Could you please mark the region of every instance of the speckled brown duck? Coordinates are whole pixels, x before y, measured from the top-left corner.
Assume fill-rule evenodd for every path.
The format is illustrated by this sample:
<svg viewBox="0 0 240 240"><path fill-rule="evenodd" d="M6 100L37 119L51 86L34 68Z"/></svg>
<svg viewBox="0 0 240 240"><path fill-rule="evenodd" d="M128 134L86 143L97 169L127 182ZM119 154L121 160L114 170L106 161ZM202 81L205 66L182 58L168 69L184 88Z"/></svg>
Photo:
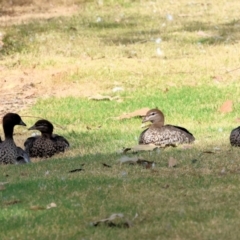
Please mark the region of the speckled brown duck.
<svg viewBox="0 0 240 240"><path fill-rule="evenodd" d="M240 126L238 126L238 127L232 130L230 134L230 144L235 147L240 147Z"/></svg>
<svg viewBox="0 0 240 240"><path fill-rule="evenodd" d="M188 143L192 143L195 139L193 135L186 129L182 127L170 125L164 125L164 114L158 109L152 109L147 112L147 113L142 122L146 122L150 121L152 123L149 128L148 128L142 132L139 138L139 144L153 144L158 145L162 147L172 146L176 146L180 144Z"/></svg>
<svg viewBox="0 0 240 240"><path fill-rule="evenodd" d="M37 130L41 132L41 136L37 136L31 137L26 140L24 144L26 152L28 153L30 157L47 157L45 158L51 157L55 154L62 152L64 152L69 146L69 142L63 137L56 134L53 134L53 129L54 129L53 125L50 121L43 119L38 121L30 128L27 130Z"/></svg>
<svg viewBox="0 0 240 240"><path fill-rule="evenodd" d="M19 147L17 147L14 141L13 136L14 127L15 125L19 125L26 126L26 124L24 123L19 115L14 113L7 113L3 118L3 127L5 138L3 142L0 137L0 164L16 164L29 163L30 161L29 157L25 151Z"/></svg>

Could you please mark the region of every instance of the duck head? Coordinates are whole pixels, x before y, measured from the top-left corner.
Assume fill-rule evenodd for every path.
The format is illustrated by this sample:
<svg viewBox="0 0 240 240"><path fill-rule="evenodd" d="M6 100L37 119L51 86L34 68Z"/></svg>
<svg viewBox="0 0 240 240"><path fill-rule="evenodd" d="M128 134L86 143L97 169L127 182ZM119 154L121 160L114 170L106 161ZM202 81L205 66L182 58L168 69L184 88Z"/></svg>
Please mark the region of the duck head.
<svg viewBox="0 0 240 240"><path fill-rule="evenodd" d="M49 120L42 119L42 120L37 121L33 126L28 129L29 130L37 130L41 132L43 136L44 135L46 134L48 135L52 135L53 130L54 128L51 122L47 121Z"/></svg>
<svg viewBox="0 0 240 240"><path fill-rule="evenodd" d="M14 127L15 125L19 125L26 126L26 124L24 123L19 115L15 113L7 113L3 118L3 126L6 125L12 125Z"/></svg>
<svg viewBox="0 0 240 240"><path fill-rule="evenodd" d="M156 109L152 109L147 112L145 117L143 118L142 123L148 122L149 121L154 124L161 124L163 127L164 123L164 116L163 114L159 109L155 108Z"/></svg>
<svg viewBox="0 0 240 240"><path fill-rule="evenodd" d="M3 125L4 133L6 138L12 138L13 136L13 130L15 125L19 125L26 126L26 124L24 123L19 115L15 113L7 113L3 118Z"/></svg>

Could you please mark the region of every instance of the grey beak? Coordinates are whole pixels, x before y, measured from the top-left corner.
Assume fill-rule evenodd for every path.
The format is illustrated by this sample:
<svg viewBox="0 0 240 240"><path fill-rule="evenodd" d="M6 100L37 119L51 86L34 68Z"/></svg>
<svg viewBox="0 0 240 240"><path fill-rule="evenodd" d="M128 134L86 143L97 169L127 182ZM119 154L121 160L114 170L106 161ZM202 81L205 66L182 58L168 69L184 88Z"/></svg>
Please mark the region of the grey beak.
<svg viewBox="0 0 240 240"><path fill-rule="evenodd" d="M21 120L19 124L19 125L26 126L28 126Z"/></svg>
<svg viewBox="0 0 240 240"><path fill-rule="evenodd" d="M35 125L31 126L33 127L28 128L28 130L36 130L37 129Z"/></svg>

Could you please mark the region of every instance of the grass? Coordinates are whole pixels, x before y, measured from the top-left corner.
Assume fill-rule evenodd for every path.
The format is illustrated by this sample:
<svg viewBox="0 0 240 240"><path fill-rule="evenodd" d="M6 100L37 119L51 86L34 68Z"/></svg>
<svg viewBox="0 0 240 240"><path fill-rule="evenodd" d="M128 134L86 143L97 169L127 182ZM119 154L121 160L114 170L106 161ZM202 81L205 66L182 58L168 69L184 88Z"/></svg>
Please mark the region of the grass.
<svg viewBox="0 0 240 240"><path fill-rule="evenodd" d="M0 189L1 223L0 239L194 239L238 239L239 212L238 207L239 197L239 149L230 147L229 136L231 130L238 125L239 110L239 40L238 1L224 2L198 3L182 0L178 2L114 1L109 0L102 3L77 1L70 3L79 5L78 12L70 16L59 16L29 20L21 24L1 25L0 32L4 33L3 39L4 45L1 51L0 64L9 73L28 71L43 78L41 82L46 91L52 88L57 93L67 86L68 94L40 97L34 105L19 111L29 127L37 120L28 116L38 116L48 119L54 123L56 132L64 136L69 140L71 147L66 153L58 155L48 160L33 160L34 163L23 166L0 166L0 182L8 182ZM156 166L153 170L133 165L119 165L118 160L123 155L118 153L122 148L136 145L141 129L141 119L137 118L118 121L113 118L126 112L130 112L143 107L159 107L165 114L167 123L185 126L194 134L197 140L190 150L181 147L136 154L145 159L156 162ZM123 213L130 221L138 214L131 228L112 228L105 226L93 227L91 223L111 215L113 213ZM89 101L86 95L92 96L97 93L104 95L119 96L121 101ZM15 138L20 145L31 133L17 126ZM233 111L224 114L219 111L222 104L228 99L233 101ZM177 159L177 168L168 168L168 162L170 157ZM124 91L113 93L113 87L122 87ZM66 2L51 1L57 5L67 6ZM83 171L71 173L68 171L82 167ZM56 204L55 208L45 209L52 202ZM161 56L156 53L158 48L164 52ZM36 5L39 12L39 4L32 1L32 7ZM47 3L42 2L42 9L46 9ZM111 168L104 167L102 163L110 164ZM32 79L37 88L39 84ZM76 96L74 90L79 90Z"/></svg>

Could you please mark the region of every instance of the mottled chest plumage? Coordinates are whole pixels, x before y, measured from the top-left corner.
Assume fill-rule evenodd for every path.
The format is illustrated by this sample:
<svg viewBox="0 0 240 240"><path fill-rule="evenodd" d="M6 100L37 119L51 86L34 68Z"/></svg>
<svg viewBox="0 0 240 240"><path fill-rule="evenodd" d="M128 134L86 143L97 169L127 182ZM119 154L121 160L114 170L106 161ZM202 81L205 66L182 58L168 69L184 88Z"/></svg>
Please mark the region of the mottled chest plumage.
<svg viewBox="0 0 240 240"><path fill-rule="evenodd" d="M17 161L18 153L17 148L13 140L6 140L0 143L0 163L3 164L15 164Z"/></svg>
<svg viewBox="0 0 240 240"><path fill-rule="evenodd" d="M40 137L38 138L36 138L36 139L33 143L31 148L29 150L29 155L32 157L50 157L56 153L56 149L53 142L49 139L45 139Z"/></svg>

